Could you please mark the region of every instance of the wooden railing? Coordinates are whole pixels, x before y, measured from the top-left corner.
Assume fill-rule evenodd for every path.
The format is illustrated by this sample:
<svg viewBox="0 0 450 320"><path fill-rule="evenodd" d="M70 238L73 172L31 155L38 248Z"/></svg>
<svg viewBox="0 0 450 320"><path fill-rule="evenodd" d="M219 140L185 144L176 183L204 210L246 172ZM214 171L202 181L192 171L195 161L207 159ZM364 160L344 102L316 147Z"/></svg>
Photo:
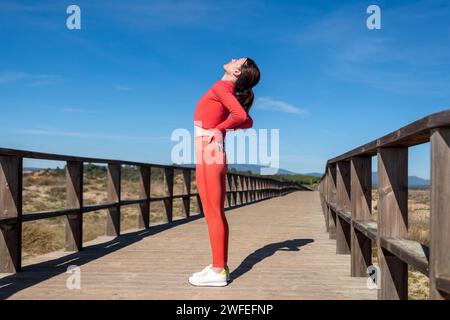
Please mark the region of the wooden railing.
<svg viewBox="0 0 450 320"><path fill-rule="evenodd" d="M369 143L327 161L325 172L321 179L319 187L325 221L330 238L336 239L336 254L351 254L351 275L357 277L368 277L367 268L372 265L372 241L376 242L379 275L378 298L382 299L408 299L408 264L429 277L430 283L430 299L450 298L450 109L426 117ZM431 176L430 248L426 247L420 243L406 239L408 228L408 147L430 142L431 168ZM372 174L371 161L372 156L377 156L378 176L378 205L377 222L371 220Z"/></svg>
<svg viewBox="0 0 450 320"><path fill-rule="evenodd" d="M121 206L139 204L139 227L147 229L150 225L150 203L154 201L163 201L168 223L172 223L173 200L179 198L183 201L183 213L186 219L190 216L190 203L191 197L196 197L200 213L203 214L200 198L198 194L191 192L191 179L192 173L195 169L186 167L116 160L80 157L0 148L0 273L14 273L21 270L21 231L23 222L62 216L66 216L66 251L77 251L82 250L83 213L90 212L107 208L107 221L106 234L110 236L120 236L120 212ZM22 213L22 192L23 158L29 158L62 161L66 161L66 208L61 210L26 213ZM247 204L277 196L283 195L292 191L306 189L297 183L258 176L231 173L227 173L227 207ZM107 165L107 203L91 205L83 205L83 199L84 163L102 163ZM122 165L137 166L139 175L139 199L121 199L121 171ZM159 168L163 171L167 196L152 197L150 191L152 175L152 168ZM180 195L174 195L174 170L183 170L184 192Z"/></svg>

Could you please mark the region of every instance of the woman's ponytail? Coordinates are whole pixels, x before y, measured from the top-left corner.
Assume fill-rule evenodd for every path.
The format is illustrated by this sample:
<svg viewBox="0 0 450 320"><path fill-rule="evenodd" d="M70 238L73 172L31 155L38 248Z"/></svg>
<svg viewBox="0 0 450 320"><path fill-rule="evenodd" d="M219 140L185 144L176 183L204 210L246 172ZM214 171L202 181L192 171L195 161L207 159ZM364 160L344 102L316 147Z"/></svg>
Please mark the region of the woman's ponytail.
<svg viewBox="0 0 450 320"><path fill-rule="evenodd" d="M252 88L257 85L260 79L260 73L259 69L256 64L251 58L247 58L243 65L242 64L241 73L237 80L235 84L235 91L236 97L248 114L254 100L254 94Z"/></svg>

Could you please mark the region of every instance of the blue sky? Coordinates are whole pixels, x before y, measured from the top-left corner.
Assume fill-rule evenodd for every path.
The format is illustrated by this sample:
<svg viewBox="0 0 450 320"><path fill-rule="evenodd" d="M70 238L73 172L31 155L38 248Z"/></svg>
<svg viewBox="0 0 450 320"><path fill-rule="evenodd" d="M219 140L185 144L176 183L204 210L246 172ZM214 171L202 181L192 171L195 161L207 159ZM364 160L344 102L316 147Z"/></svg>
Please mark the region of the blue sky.
<svg viewBox="0 0 450 320"><path fill-rule="evenodd" d="M251 111L255 128L280 128L280 167L297 172L323 171L325 161L429 114L449 108L450 88L450 3L446 1L201 1L0 1L0 147L75 155L170 164L170 152L175 143L169 137L175 128L193 129L193 112L199 98L223 74L222 65L232 58L249 56L256 61L262 72L260 84L254 89L257 99ZM429 144L410 149L410 174L429 177ZM75 3L81 7L81 30L67 30L66 25L66 7ZM371 3L381 6L382 30L368 30L366 9ZM46 165L50 163L35 161L25 164Z"/></svg>

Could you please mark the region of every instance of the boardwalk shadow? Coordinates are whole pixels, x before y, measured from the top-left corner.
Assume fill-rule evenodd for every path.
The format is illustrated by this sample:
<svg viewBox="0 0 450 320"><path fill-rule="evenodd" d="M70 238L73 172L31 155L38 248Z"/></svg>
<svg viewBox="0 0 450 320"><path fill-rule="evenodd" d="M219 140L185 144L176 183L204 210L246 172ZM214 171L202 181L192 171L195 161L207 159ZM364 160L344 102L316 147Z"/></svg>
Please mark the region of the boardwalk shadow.
<svg viewBox="0 0 450 320"><path fill-rule="evenodd" d="M252 269L254 265L255 265L264 259L270 257L278 251L300 251L300 247L304 246L315 241L312 239L293 239L280 242L269 244L263 247L256 250L245 258L241 263L235 270L230 273L231 282L244 274Z"/></svg>

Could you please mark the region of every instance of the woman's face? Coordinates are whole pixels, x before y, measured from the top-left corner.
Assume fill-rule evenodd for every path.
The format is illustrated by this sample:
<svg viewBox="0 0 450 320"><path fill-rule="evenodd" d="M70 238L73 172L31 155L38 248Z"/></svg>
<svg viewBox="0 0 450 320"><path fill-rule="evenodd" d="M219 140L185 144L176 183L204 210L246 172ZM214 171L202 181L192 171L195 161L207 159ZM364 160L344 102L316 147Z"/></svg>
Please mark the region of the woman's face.
<svg viewBox="0 0 450 320"><path fill-rule="evenodd" d="M241 68L242 66L245 62L247 58L241 58L237 59L231 59L231 61L230 61L223 66L226 73L227 73L236 77L237 79L241 73Z"/></svg>

